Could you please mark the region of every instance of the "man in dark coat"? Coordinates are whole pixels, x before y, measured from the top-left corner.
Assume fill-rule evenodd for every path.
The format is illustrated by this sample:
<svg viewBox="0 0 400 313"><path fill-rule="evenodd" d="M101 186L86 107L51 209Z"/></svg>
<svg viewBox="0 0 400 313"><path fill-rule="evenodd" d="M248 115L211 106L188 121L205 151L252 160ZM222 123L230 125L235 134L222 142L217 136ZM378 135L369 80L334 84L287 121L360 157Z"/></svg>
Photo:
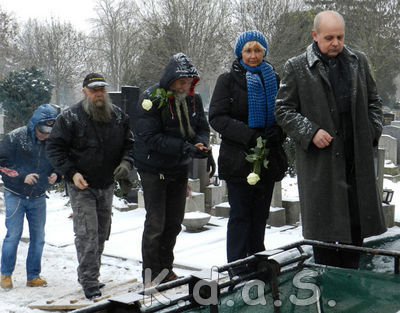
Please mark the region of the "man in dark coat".
<svg viewBox="0 0 400 313"><path fill-rule="evenodd" d="M143 278L145 285L149 285L174 280L177 276L172 269L174 257L173 252L177 236L181 230L181 224L183 219L186 199L188 175L188 166L193 157L207 157L209 138L209 127L204 114L201 97L194 93L194 88L199 80L198 72L187 56L182 53L178 53L171 58L158 84L145 91L139 100L134 117L135 149L134 153L135 165L138 170L143 188L146 216L142 242Z"/></svg>
<svg viewBox="0 0 400 313"><path fill-rule="evenodd" d="M114 190L114 180L126 179L132 167L133 161L133 135L129 127L129 117L116 106L112 104L105 88L108 85L102 75L95 73L91 73L83 80L83 91L85 98L74 106L63 111L57 119L52 134L49 138L47 149L49 159L65 178L73 212L73 218L75 237L75 244L79 263L78 270L78 281L82 285L85 295L89 299L101 296L100 288L105 285L98 282L101 259L105 241L109 237L111 226L111 213Z"/></svg>
<svg viewBox="0 0 400 313"><path fill-rule="evenodd" d="M36 109L28 125L16 129L7 134L0 144L0 165L17 171L13 173L8 171L2 172L2 179L4 183L4 191L6 210L6 218L5 222L7 233L2 245L1 266L1 287L10 290L13 286L11 276L15 268L18 244L22 234L25 215L28 221L30 238L28 255L26 260L27 286L35 287L48 285L46 281L40 277L42 252L45 241L46 203L46 190L57 181L58 177L46 156L45 150L46 142L58 113L56 108L49 104L43 104Z"/></svg>
<svg viewBox="0 0 400 313"><path fill-rule="evenodd" d="M371 75L366 56L362 53L344 46L345 28L343 17L339 13L332 11L323 11L315 17L312 33L314 41L303 54L287 61L277 98L275 113L277 122L296 141L296 159L304 238L310 239L360 245L366 237L383 233L386 229L381 206L381 197L378 192L374 167L374 152L382 131L381 116L381 100L378 95L375 83ZM332 250L314 249L314 257L318 263L347 267L358 267L359 254L337 253Z"/></svg>

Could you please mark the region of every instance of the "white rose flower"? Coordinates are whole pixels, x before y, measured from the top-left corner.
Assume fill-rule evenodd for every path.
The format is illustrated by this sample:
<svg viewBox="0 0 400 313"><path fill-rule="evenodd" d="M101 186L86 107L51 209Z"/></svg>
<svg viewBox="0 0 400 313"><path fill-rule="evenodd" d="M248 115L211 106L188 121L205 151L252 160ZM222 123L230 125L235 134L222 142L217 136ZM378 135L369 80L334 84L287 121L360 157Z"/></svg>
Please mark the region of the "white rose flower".
<svg viewBox="0 0 400 313"><path fill-rule="evenodd" d="M147 111L149 111L152 107L153 104L151 100L147 99L144 99L142 103L142 108L146 110Z"/></svg>
<svg viewBox="0 0 400 313"><path fill-rule="evenodd" d="M247 176L247 180L248 184L253 185L255 185L260 179L259 175L253 172L252 172Z"/></svg>

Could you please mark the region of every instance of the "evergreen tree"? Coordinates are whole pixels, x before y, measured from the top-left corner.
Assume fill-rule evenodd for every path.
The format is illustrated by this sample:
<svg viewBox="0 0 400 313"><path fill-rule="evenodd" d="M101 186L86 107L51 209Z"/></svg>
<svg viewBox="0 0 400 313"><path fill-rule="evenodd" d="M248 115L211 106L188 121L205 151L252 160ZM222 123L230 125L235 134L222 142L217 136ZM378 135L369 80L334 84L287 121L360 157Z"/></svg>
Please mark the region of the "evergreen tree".
<svg viewBox="0 0 400 313"><path fill-rule="evenodd" d="M0 83L0 102L5 112L5 132L8 132L13 129L21 126L27 124L35 109L42 104L49 103L53 87L48 79L44 78L43 72L33 67L29 69L23 69L19 71L10 72Z"/></svg>

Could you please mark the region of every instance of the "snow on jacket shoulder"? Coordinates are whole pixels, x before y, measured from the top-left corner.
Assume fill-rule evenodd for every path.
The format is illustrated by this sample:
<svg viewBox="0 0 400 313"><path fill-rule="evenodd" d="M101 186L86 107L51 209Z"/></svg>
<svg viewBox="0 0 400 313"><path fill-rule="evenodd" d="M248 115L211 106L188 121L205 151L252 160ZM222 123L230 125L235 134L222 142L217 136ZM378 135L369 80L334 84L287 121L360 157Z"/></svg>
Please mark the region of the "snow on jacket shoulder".
<svg viewBox="0 0 400 313"><path fill-rule="evenodd" d="M182 152L185 140L193 144L202 143L208 147L209 141L209 127L204 112L202 101L200 95L194 93L193 89L199 78L197 71L191 62L185 55L180 53L172 57L165 70L160 80L160 83L147 89L141 96L135 109L134 119L135 147L134 155L135 161L135 165L138 169L155 173L175 174L186 173L188 165L192 158ZM188 77L193 78L192 89L186 98L189 120L191 126L196 135L192 138L183 138L180 131L174 99L169 99L167 104L158 109L159 102L151 97L153 91L157 88L162 88L168 90L169 86L176 80L183 77ZM143 104L146 99L155 101L148 107Z"/></svg>
<svg viewBox="0 0 400 313"><path fill-rule="evenodd" d="M97 123L90 119L88 114L83 110L82 101L74 106L63 111L57 119L52 132L48 140L47 152L49 159L55 167L64 175L67 180L71 181L74 174L78 172L82 174L92 188L105 188L114 182L113 177L113 172L123 158L133 163L133 157L132 153L133 145L133 136L129 126L129 119L127 115L121 111L118 107L113 105L112 119L110 123Z"/></svg>
<svg viewBox="0 0 400 313"><path fill-rule="evenodd" d="M13 178L2 173L2 179L7 190L24 197L35 197L42 196L49 187L48 178L54 171L54 169L47 159L45 147L48 142L37 140L35 133L35 129L36 125L42 122L50 121L55 119L57 115L57 110L49 104L45 104L38 107L35 111L27 126L23 126L12 131L6 135L4 139L0 142L0 165L16 170L19 175ZM24 182L26 176L36 172L39 176L38 182L33 185L29 185Z"/></svg>

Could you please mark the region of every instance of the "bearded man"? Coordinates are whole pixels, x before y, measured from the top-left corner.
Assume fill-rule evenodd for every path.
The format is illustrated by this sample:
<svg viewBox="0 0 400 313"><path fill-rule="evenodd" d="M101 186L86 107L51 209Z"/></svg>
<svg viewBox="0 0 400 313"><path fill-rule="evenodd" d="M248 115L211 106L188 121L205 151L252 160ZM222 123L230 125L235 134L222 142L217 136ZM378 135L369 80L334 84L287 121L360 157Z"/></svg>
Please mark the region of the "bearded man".
<svg viewBox="0 0 400 313"><path fill-rule="evenodd" d="M138 102L134 116L135 149L134 154L135 164L139 173L143 190L146 215L142 243L143 272L143 282L146 287L174 280L178 278L173 269L174 256L173 251L177 236L180 232L185 208L188 177L188 166L193 158L204 158L208 156L209 128L204 112L200 95L195 93L194 89L200 78L195 67L187 56L181 52L171 58L164 71L159 83L145 90Z"/></svg>
<svg viewBox="0 0 400 313"><path fill-rule="evenodd" d="M78 281L82 286L86 298L91 299L101 296L100 288L104 286L98 279L105 240L109 237L111 226L111 212L114 187L114 180L120 180L127 179L133 163L133 135L129 127L129 117L116 106L112 104L106 90L107 83L102 75L95 73L91 73L84 78L83 86L84 99L73 106L63 111L56 120L52 133L48 140L47 151L49 160L53 165L65 178L73 212L73 219L75 238L75 243L79 265L77 269L78 275Z"/></svg>

